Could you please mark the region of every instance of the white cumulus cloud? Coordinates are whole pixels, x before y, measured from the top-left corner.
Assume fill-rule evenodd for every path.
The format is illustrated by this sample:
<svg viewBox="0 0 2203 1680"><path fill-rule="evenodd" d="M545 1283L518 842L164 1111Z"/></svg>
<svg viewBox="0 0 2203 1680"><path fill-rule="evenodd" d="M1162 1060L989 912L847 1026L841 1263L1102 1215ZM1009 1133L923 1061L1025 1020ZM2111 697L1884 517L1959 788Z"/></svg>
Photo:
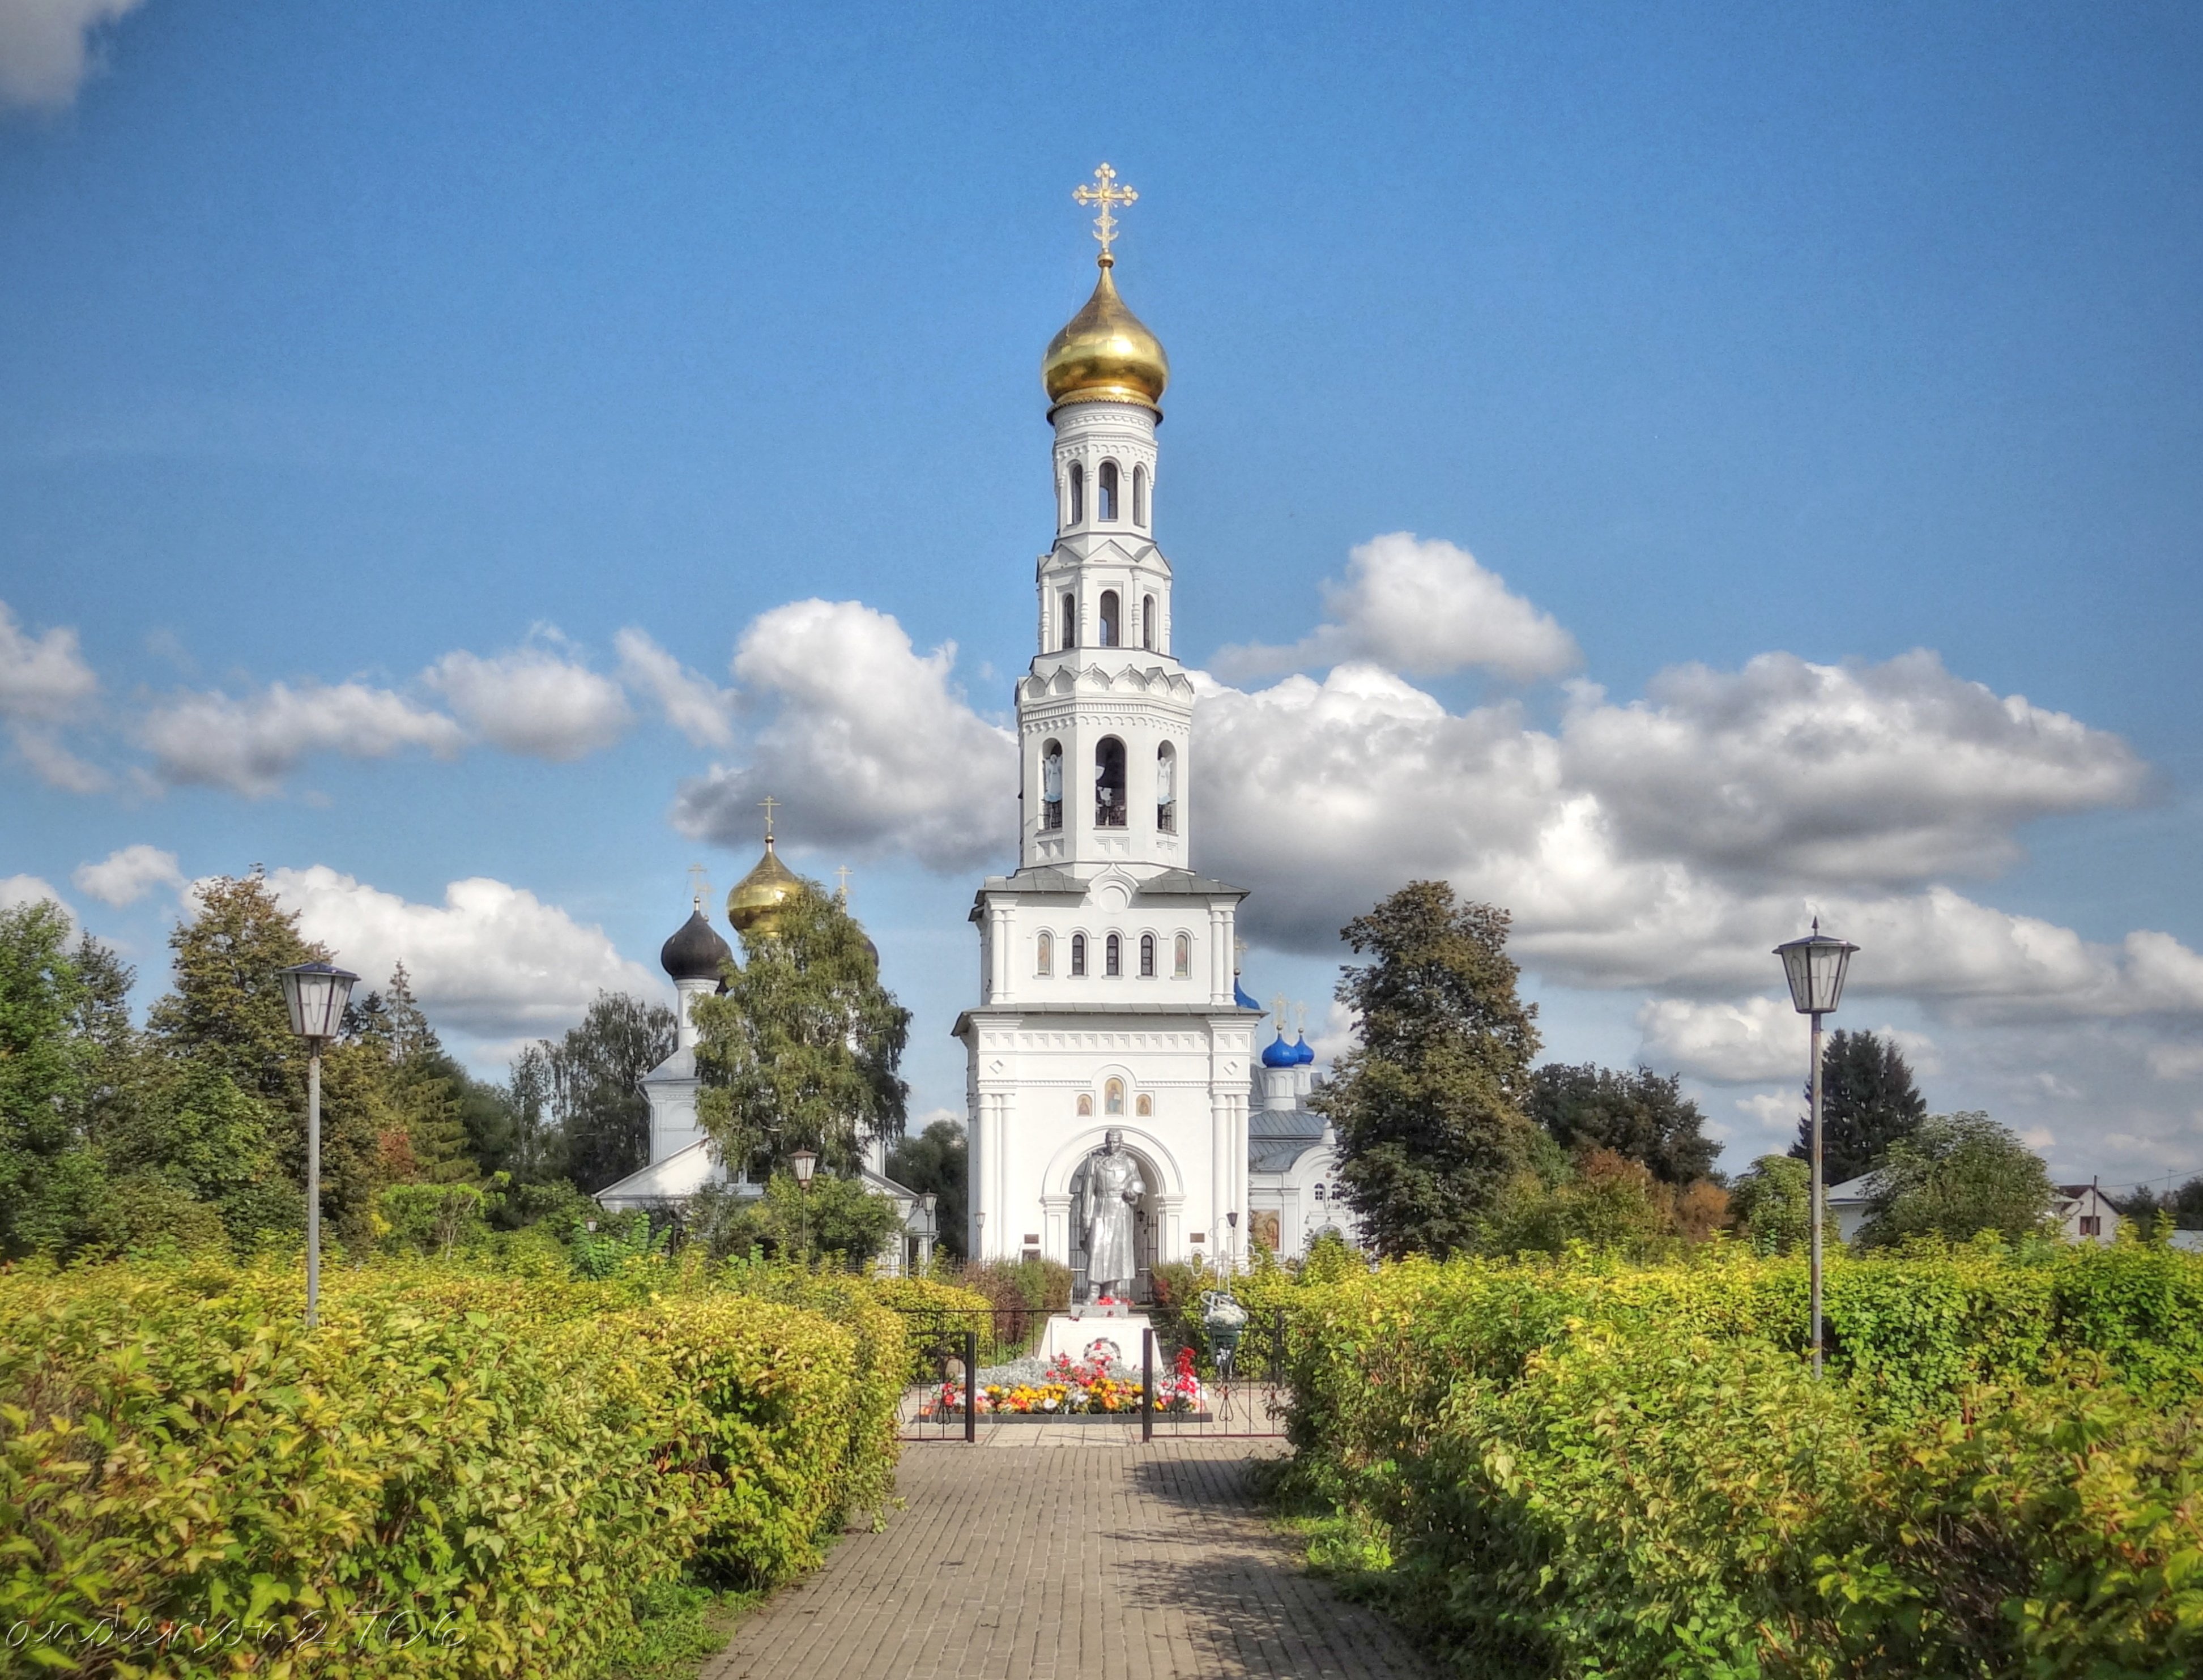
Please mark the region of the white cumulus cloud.
<svg viewBox="0 0 2203 1680"><path fill-rule="evenodd" d="M97 62L97 35L139 5L141 0L0 0L0 104L50 109L68 105Z"/></svg>
<svg viewBox="0 0 2203 1680"><path fill-rule="evenodd" d="M576 1023L600 988L654 999L665 991L662 979L621 955L600 927L582 923L527 889L478 876L449 883L440 905L413 902L323 865L272 871L267 878L271 891L286 908L298 912L303 934L329 947L340 964L363 975L363 986L381 985L399 962L405 963L416 995L433 1021L478 1039L499 1040L554 1034Z"/></svg>
<svg viewBox="0 0 2203 1680"><path fill-rule="evenodd" d="M1590 687L1580 691L1562 731L1569 781L1596 793L1621 844L1639 855L1676 858L1775 880L1827 883L1910 882L1946 874L1991 875L2018 855L2014 828L2037 817L2134 803L2147 788L2147 769L2119 737L1949 674L1934 653L1918 650L1878 665L1817 666L1784 653L1762 654L1733 674L1691 664L1661 673L1646 700L1617 707Z"/></svg>
<svg viewBox="0 0 2203 1680"><path fill-rule="evenodd" d="M0 911L43 901L50 901L62 909L74 924L77 918L56 890L42 878L26 874L0 877Z"/></svg>
<svg viewBox="0 0 2203 1680"><path fill-rule="evenodd" d="M733 669L752 702L772 712L753 739L747 765L720 768L682 786L675 817L682 832L742 850L754 845L759 830L756 803L770 792L785 804L784 831L796 840L838 846L861 855L900 849L934 869L955 871L1000 858L1013 841L1017 774L1013 737L974 713L953 681L955 650L948 644L920 656L895 619L856 603L812 599L774 609L752 622L739 644Z"/></svg>
<svg viewBox="0 0 2203 1680"><path fill-rule="evenodd" d="M158 701L140 722L139 737L155 756L157 774L166 783L211 785L256 798L273 793L305 757L320 751L365 758L382 757L416 746L447 758L463 750L465 734L453 720L392 691L357 682L293 687L280 681L242 699L216 691L186 691Z"/></svg>
<svg viewBox="0 0 2203 1680"><path fill-rule="evenodd" d="M70 876L75 887L110 906L120 908L134 903L154 887L164 886L180 890L184 884L175 853L142 843L116 850L103 860L79 865Z"/></svg>
<svg viewBox="0 0 2203 1680"><path fill-rule="evenodd" d="M1220 650L1214 662L1219 672L1241 677L1362 660L1416 675L1436 675L1479 667L1519 681L1559 675L1578 668L1583 660L1574 638L1548 614L1508 590L1503 580L1453 543L1397 533L1377 537L1350 551L1346 580L1323 585L1326 621L1298 644L1287 647L1242 646Z"/></svg>
<svg viewBox="0 0 2203 1680"><path fill-rule="evenodd" d="M5 602L0 602L0 718L18 755L40 780L68 792L92 793L107 785L106 775L68 750L60 740L59 726L84 714L98 693L98 678L81 655L77 633L71 628L54 627L34 637L25 629Z"/></svg>
<svg viewBox="0 0 2203 1680"><path fill-rule="evenodd" d="M623 692L617 682L546 646L529 646L488 659L463 650L448 653L424 675L424 681L444 694L458 716L482 737L505 751L554 761L569 761L611 746L623 735L634 719Z"/></svg>
<svg viewBox="0 0 2203 1680"><path fill-rule="evenodd" d="M732 716L736 696L730 690L722 689L700 675L684 668L676 657L637 628L622 629L616 638L622 678L629 687L656 700L668 722L697 746L727 748L734 743Z"/></svg>

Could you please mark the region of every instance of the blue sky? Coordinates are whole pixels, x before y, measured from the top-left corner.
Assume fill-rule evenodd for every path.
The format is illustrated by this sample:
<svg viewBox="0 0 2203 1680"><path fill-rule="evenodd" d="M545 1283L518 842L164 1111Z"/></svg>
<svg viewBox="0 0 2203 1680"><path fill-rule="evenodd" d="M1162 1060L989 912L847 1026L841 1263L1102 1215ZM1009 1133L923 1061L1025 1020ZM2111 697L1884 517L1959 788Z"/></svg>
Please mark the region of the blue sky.
<svg viewBox="0 0 2203 1680"><path fill-rule="evenodd" d="M1031 639L1031 560L1051 534L1039 351L1090 286L1092 245L1068 192L1106 156L1135 187L1118 277L1172 353L1157 531L1177 568L1178 651L1221 675L1193 794L1197 862L1249 883L1250 984L1325 1007L1343 915L1418 871L1513 901L1551 1054L1683 1070L1739 1164L1782 1135L1803 1048L1768 1011L1773 945L1818 908L1864 945L1849 1021L1907 1034L1935 1107L1987 1106L2075 1176L2203 1170L2199 523L2203 392L2203 19L2182 8L1605 8L924 9L297 7L84 0L0 25L0 881L44 882L157 976L180 880L265 863L326 930L431 974L430 1004L486 1068L605 983L647 985L700 858L722 894L755 851L682 789L771 779L802 867L854 866L854 898L918 1023L910 1069L920 1111L961 1103L952 1017L976 987L968 895L1007 851L990 743ZM1580 658L1409 654L1375 604L1378 575L1466 614L1509 601L1559 626ZM762 616L811 598L859 609L766 626L745 677L729 659ZM1218 653L1297 645L1314 702L1273 661Z"/></svg>

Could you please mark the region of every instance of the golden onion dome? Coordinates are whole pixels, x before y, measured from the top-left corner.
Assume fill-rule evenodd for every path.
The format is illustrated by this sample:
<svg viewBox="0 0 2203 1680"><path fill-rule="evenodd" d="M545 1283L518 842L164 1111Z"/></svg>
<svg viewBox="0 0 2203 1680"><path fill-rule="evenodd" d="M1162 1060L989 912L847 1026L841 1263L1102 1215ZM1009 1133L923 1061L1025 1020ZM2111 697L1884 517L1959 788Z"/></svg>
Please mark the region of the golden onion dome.
<svg viewBox="0 0 2203 1680"><path fill-rule="evenodd" d="M804 885L800 878L778 859L771 837L766 837L765 852L753 869L731 888L727 899L727 917L738 934L771 937L777 934L781 906L800 893Z"/></svg>
<svg viewBox="0 0 2203 1680"><path fill-rule="evenodd" d="M1170 374L1167 357L1158 339L1123 303L1112 279L1113 259L1105 252L1099 260L1101 274L1085 306L1055 335L1046 353L1042 371L1044 386L1052 406L1077 402L1126 402L1157 410Z"/></svg>

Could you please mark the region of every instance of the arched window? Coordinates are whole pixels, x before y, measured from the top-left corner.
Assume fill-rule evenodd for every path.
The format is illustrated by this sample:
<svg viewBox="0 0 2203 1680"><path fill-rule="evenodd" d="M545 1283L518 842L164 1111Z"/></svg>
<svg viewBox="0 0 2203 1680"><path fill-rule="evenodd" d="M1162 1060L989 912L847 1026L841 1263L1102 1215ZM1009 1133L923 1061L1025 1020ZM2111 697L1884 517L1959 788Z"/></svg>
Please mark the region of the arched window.
<svg viewBox="0 0 2203 1680"><path fill-rule="evenodd" d="M1113 933L1107 936L1105 946L1105 975L1108 977L1120 977L1122 970L1122 950L1120 936Z"/></svg>
<svg viewBox="0 0 2203 1680"><path fill-rule="evenodd" d="M1077 645L1077 612L1075 595L1066 591L1060 598L1060 647L1064 650L1073 649Z"/></svg>
<svg viewBox="0 0 2203 1680"><path fill-rule="evenodd" d="M1136 1099L1136 1113L1142 1117L1152 1117L1154 1111L1154 1104L1152 1095L1143 1093Z"/></svg>
<svg viewBox="0 0 2203 1680"><path fill-rule="evenodd" d="M1052 932L1043 930L1038 934L1037 940L1036 972L1040 976L1051 976L1053 972L1054 942Z"/></svg>
<svg viewBox="0 0 2203 1680"><path fill-rule="evenodd" d="M1075 526L1084 522L1084 479L1083 466L1074 462L1068 469L1069 513L1068 523Z"/></svg>
<svg viewBox="0 0 2203 1680"><path fill-rule="evenodd" d="M1118 592L1106 589L1100 597L1100 645L1104 647L1115 647L1119 645L1120 604Z"/></svg>
<svg viewBox="0 0 2203 1680"><path fill-rule="evenodd" d="M1144 529L1149 523L1148 504L1148 480L1144 465L1136 465L1133 473L1133 523Z"/></svg>
<svg viewBox="0 0 2203 1680"><path fill-rule="evenodd" d="M1042 831L1060 830L1063 825L1063 755L1060 743L1051 739L1044 744L1041 762L1042 789L1042 811L1040 826Z"/></svg>
<svg viewBox="0 0 2203 1680"><path fill-rule="evenodd" d="M1189 934L1181 932L1176 937L1174 943L1173 975L1178 978L1189 978L1190 969L1190 939Z"/></svg>
<svg viewBox="0 0 2203 1680"><path fill-rule="evenodd" d="M1319 1183L1314 1188L1314 1200L1320 1203L1326 1200L1326 1185Z"/></svg>
<svg viewBox="0 0 2203 1680"><path fill-rule="evenodd" d="M1125 798L1125 750L1123 742L1113 736L1103 738L1097 745L1096 761L1096 823L1101 827L1126 827L1128 809Z"/></svg>
<svg viewBox="0 0 2203 1680"><path fill-rule="evenodd" d="M1152 934L1144 934L1141 936L1139 948L1139 975L1144 978L1151 978L1155 976L1155 941Z"/></svg>
<svg viewBox="0 0 2203 1680"><path fill-rule="evenodd" d="M1106 1115L1121 1117L1125 1111L1125 1086L1122 1079L1112 1077L1104 1083L1104 1111Z"/></svg>
<svg viewBox="0 0 2203 1680"><path fill-rule="evenodd" d="M1084 977L1087 973L1087 937L1082 933L1072 934L1071 945L1071 975L1074 977Z"/></svg>
<svg viewBox="0 0 2203 1680"><path fill-rule="evenodd" d="M1101 521L1113 522L1119 518L1119 471L1115 461L1105 460L1100 466L1096 477L1097 511Z"/></svg>
<svg viewBox="0 0 2203 1680"><path fill-rule="evenodd" d="M1080 1093L1077 1099L1076 1108L1077 1114L1082 1117L1090 1117L1094 1112L1094 1103L1092 1094L1089 1093Z"/></svg>
<svg viewBox="0 0 2203 1680"><path fill-rule="evenodd" d="M1157 626L1156 622L1156 598L1151 594L1143 597L1141 614L1142 643L1144 649L1150 651L1156 651Z"/></svg>
<svg viewBox="0 0 2203 1680"><path fill-rule="evenodd" d="M1175 834L1177 830L1175 802L1176 756L1174 746L1165 741L1158 748L1156 771L1157 830L1164 834Z"/></svg>

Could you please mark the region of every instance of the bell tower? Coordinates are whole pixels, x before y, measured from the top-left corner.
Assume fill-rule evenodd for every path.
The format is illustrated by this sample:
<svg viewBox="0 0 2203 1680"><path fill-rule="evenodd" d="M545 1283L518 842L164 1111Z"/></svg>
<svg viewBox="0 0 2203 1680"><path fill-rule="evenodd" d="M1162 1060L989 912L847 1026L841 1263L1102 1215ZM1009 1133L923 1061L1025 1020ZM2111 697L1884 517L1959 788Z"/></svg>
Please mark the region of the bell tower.
<svg viewBox="0 0 2203 1680"><path fill-rule="evenodd" d="M1195 1258L1236 1264L1247 1232L1247 1113L1255 1017L1232 980L1238 888L1200 876L1191 866L1194 685L1174 653L1171 566L1157 544L1160 404L1171 372L1162 345L1120 298L1113 277L1117 209L1137 199L1106 162L1073 197L1095 209L1099 274L1089 299L1048 346L1042 369L1050 426L1054 541L1036 563L1036 653L1015 688L1022 812L1018 869L983 883L970 916L979 934L980 1002L954 1028L967 1051L972 1255L1015 1259L1029 1253L1061 1260L1082 1278L1087 1258L1076 1209L1090 1158L1113 1131L1140 1174L1141 1265Z"/></svg>
<svg viewBox="0 0 2203 1680"><path fill-rule="evenodd" d="M1184 867L1189 855L1192 686L1171 650L1171 566L1155 540L1161 398L1170 377L1167 357L1158 339L1125 304L1113 283L1114 207L1137 199L1106 163L1074 197L1097 206L1098 279L1089 301L1048 345L1042 369L1054 435L1052 461L1057 536L1037 563L1037 653L1016 693L1023 775L1022 864L1084 868L1115 864L1137 872Z"/></svg>

